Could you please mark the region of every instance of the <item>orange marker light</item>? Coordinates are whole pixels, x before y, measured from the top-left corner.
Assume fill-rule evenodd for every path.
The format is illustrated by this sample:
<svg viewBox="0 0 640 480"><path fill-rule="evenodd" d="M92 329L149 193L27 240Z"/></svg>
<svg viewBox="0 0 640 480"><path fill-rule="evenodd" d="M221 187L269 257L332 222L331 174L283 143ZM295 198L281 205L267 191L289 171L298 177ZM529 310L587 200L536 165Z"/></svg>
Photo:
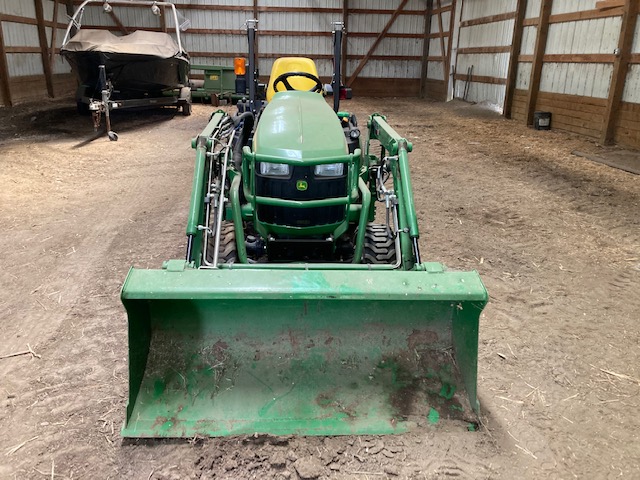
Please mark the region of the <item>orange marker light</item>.
<svg viewBox="0 0 640 480"><path fill-rule="evenodd" d="M241 76L245 75L246 71L246 67L245 60L244 58L243 58L238 57L234 58L234 71L237 76Z"/></svg>

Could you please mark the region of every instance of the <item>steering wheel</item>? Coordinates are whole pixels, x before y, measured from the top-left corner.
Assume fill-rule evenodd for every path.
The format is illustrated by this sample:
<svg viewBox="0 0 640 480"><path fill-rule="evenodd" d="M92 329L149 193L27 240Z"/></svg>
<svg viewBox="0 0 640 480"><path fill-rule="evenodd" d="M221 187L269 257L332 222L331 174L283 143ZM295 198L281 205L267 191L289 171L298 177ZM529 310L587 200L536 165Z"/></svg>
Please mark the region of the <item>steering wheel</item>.
<svg viewBox="0 0 640 480"><path fill-rule="evenodd" d="M278 84L281 83L285 86L285 89L289 91L296 90L290 84L288 80L291 77L301 77L309 79L315 82L315 85L308 91L313 92L322 92L323 86L319 78L314 75L307 72L297 71L293 71L291 72L286 72L280 75L274 80L273 84L273 88L276 93L280 91L277 87Z"/></svg>

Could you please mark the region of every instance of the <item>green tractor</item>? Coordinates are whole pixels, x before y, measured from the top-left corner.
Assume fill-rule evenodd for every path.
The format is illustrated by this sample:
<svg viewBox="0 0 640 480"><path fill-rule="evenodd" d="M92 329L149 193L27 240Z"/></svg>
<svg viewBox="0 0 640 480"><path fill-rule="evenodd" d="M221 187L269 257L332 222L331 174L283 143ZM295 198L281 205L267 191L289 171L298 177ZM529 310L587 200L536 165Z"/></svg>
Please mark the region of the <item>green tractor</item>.
<svg viewBox="0 0 640 480"><path fill-rule="evenodd" d="M476 393L479 318L488 296L477 272L448 272L442 264L422 261L418 245L419 234L409 171L411 143L391 129L383 115L372 114L367 121L368 139L363 143L355 116L339 110L341 24L334 25L334 109L328 106L312 60L290 57L274 64L265 102L258 99L250 23L249 100L240 103L237 116L215 111L203 132L193 141L196 159L187 232L187 259L165 261L162 270L131 269L121 292L129 322L130 396L122 434L127 437L166 437L219 436L256 433L322 435L401 433L435 416L465 420L479 408Z"/></svg>

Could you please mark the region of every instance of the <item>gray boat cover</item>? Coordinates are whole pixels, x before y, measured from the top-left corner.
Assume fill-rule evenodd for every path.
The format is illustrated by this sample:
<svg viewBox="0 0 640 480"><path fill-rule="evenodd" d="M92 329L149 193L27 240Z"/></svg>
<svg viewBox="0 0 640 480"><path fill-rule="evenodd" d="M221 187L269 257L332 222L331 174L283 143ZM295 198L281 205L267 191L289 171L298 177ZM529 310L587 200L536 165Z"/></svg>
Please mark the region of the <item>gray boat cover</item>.
<svg viewBox="0 0 640 480"><path fill-rule="evenodd" d="M180 53L178 46L171 36L166 33L139 30L127 35L117 36L106 30L80 29L61 49L73 52L83 52L98 51L108 53L130 54L156 56L162 58L172 58Z"/></svg>

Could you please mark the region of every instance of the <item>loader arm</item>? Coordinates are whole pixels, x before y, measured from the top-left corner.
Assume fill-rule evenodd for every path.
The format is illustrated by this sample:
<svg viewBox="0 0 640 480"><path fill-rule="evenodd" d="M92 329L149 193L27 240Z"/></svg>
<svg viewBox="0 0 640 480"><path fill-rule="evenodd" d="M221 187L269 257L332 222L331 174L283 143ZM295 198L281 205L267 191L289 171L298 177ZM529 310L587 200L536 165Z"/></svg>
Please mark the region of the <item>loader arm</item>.
<svg viewBox="0 0 640 480"><path fill-rule="evenodd" d="M399 232L402 248L402 259L404 270L412 270L416 264L420 264L421 260L418 241L419 233L409 166L408 153L412 151L413 146L407 139L400 136L387 122L385 116L378 114L372 114L368 120L369 136L367 147L367 157L382 168L386 168L391 172L393 179L394 192L397 197L397 202L399 213ZM370 153L370 140L379 140L382 150L379 159Z"/></svg>

